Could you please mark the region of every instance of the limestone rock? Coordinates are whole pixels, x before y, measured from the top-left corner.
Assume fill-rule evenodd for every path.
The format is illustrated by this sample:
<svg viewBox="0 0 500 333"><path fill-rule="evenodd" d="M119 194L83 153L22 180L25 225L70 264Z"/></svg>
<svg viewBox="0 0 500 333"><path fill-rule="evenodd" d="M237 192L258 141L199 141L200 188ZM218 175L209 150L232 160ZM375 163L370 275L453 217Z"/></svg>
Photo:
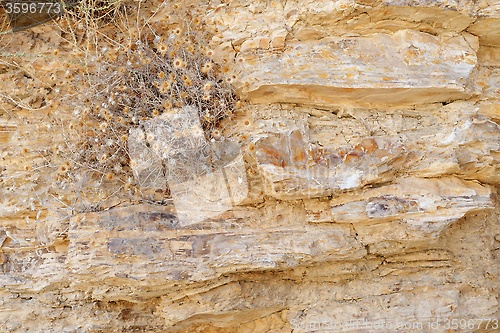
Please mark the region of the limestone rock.
<svg viewBox="0 0 500 333"><path fill-rule="evenodd" d="M309 332L343 328L353 331L415 331L450 332L453 319L461 332L497 331L500 318L498 287L500 283L500 212L498 194L500 179L500 65L499 2L495 0L335 0L241 1L218 2L125 2L129 26L118 27L109 19L96 36L83 21L62 20L0 37L0 332L198 332L202 333ZM170 105L161 91L128 97L145 107L160 100L163 108L150 117L142 109L125 120L108 111L122 108L107 88L117 83L124 94L130 84L168 79L169 64L161 63L163 41L178 41L170 52L200 52L210 68L225 73L221 80L235 84L239 100L233 110L224 105L202 119L197 108ZM166 72L144 71L131 82L121 82L123 73L149 61L140 51L144 29L152 34L145 38ZM200 46L190 33L202 28L211 38ZM185 31L176 30L189 15L178 17L183 10L196 11ZM117 163L100 165L95 159L121 155ZM127 127L123 137L109 130L115 122ZM193 80L211 80L210 73L202 73ZM132 13L143 13L145 22L132 19Z"/></svg>
<svg viewBox="0 0 500 333"><path fill-rule="evenodd" d="M401 30L393 34L375 34L369 37L338 37L324 38L317 42L305 42L289 43L284 52L278 55L262 53L256 55L242 51L235 60L241 64L237 73L241 92L251 100L262 103L283 102L323 105L344 105L348 99L349 103L356 101L360 104L421 104L467 98L471 94L466 88L466 83L477 61L476 54L477 49L471 46L466 37L460 35L452 36L436 36L409 30Z"/></svg>
<svg viewBox="0 0 500 333"><path fill-rule="evenodd" d="M425 177L435 177L450 173L457 173L488 183L498 183L498 156L494 152L499 151L500 131L498 124L481 114L481 109L471 103L456 102L443 107L435 105L409 111L397 110L381 113L361 108L338 109L337 114L310 108L295 108L286 112L276 108L267 109L265 114L255 111L254 122L258 132L255 136L255 157L267 185L265 192L278 198L309 198L341 193L342 191L358 189L368 184L387 183L395 173L405 173ZM279 121L285 124L294 117L301 120L293 127L273 128L270 124ZM329 132L332 128L336 129L335 136Z"/></svg>
<svg viewBox="0 0 500 333"><path fill-rule="evenodd" d="M120 279L122 285L137 288L170 288L180 281L199 282L217 278L222 274L233 273L237 271L248 271L292 267L312 262L361 257L366 253L363 246L356 240L349 227L339 226L334 227L308 226L294 228L272 227L267 228L237 227L224 223L218 227L216 221L183 227L170 209L161 209L149 206L118 209L111 213L94 213L83 216L70 224L67 268L82 280L86 276L105 283L114 279ZM125 289L122 294L119 290L113 292L114 297L127 297L129 291ZM144 297L147 293L136 297Z"/></svg>

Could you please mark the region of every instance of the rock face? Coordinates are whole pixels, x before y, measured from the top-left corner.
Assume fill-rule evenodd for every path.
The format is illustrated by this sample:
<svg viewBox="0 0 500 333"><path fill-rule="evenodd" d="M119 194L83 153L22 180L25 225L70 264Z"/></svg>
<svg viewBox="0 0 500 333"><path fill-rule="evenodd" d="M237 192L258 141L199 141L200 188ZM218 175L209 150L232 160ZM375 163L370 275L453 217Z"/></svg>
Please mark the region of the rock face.
<svg viewBox="0 0 500 333"><path fill-rule="evenodd" d="M497 1L358 0L296 1L234 1L207 6L203 20L215 33L210 43L216 61L222 63L242 102L231 116L221 120L219 139L206 139L196 109L190 106L178 109L175 115L165 113L131 127L125 145L130 161L131 179L113 179L105 173L96 178L85 172L69 177L66 170L78 164L64 152L77 151L74 118L82 117L85 107L72 101L79 84L71 75L93 70L79 63L78 46L49 24L2 38L0 73L3 82L0 98L0 332L234 332L415 331L446 332L455 328L465 332L498 330L500 318L500 209L498 198L500 174L500 6ZM158 3L149 3L151 27L167 20ZM136 193L126 192L132 182L137 183Z"/></svg>

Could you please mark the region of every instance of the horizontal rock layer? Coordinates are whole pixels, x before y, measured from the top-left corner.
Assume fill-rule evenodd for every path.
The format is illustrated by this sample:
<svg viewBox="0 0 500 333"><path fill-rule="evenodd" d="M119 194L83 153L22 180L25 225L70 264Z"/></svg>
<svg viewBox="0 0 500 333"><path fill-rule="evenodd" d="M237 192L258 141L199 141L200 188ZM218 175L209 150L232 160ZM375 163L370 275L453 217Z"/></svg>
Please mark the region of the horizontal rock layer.
<svg viewBox="0 0 500 333"><path fill-rule="evenodd" d="M68 264L72 274L83 279L92 277L95 281L119 279L122 285L151 288L172 286L177 281L203 281L216 278L222 274L247 271L289 267L312 262L362 257L366 253L363 246L356 240L350 228L342 226L326 227L317 226L257 228L245 227L240 222L238 227L232 223L221 223L219 227L216 222L182 227L176 217L169 210L155 208L151 206L136 206L132 209L128 208L116 210L111 214L90 214L71 224L69 233Z"/></svg>
<svg viewBox="0 0 500 333"><path fill-rule="evenodd" d="M269 108L264 112L256 111L253 116L253 123L256 133L253 139L255 160L266 182L265 193L280 198L307 198L341 193L342 191L359 189L368 184L385 183L397 174L404 174L422 177L435 177L453 173L488 183L498 184L498 156L500 137L500 127L484 113L495 114L493 105L478 107L472 103L459 102L444 106L436 105L411 110L395 109L382 113L360 108L338 109L336 114L323 110L304 108ZM271 127L275 122L282 123L282 127Z"/></svg>
<svg viewBox="0 0 500 333"><path fill-rule="evenodd" d="M237 72L241 93L253 102L285 102L321 105L337 105L357 103L362 104L422 104L469 97L472 92L467 89L466 84L476 63L477 42L474 36L449 35L436 37L428 34L409 30L401 30L391 35L381 33L365 37L340 37L324 38L316 42L290 42L281 54L275 55L271 52L266 52L270 47L263 47L261 52L255 55L255 50L242 50L235 60L240 64Z"/></svg>

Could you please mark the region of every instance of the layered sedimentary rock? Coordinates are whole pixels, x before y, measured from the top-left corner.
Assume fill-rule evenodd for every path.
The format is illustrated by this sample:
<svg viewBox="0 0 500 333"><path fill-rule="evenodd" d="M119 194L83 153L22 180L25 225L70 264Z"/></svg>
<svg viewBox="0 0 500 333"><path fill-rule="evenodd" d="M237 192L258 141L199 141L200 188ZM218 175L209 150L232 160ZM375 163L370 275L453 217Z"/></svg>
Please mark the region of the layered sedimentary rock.
<svg viewBox="0 0 500 333"><path fill-rule="evenodd" d="M78 162L65 157L64 152L78 149L73 121L86 112L85 106L71 100L79 81L72 81L72 74L92 72L67 36L48 25L2 39L0 134L0 331L25 332L99 332L122 331L157 332L302 332L349 329L390 331L394 329L448 331L452 319L467 321L463 331L497 330L500 313L498 299L500 247L500 213L497 195L500 182L500 106L497 98L500 87L500 7L496 1L341 0L337 1L231 2L208 6L203 21L215 33L209 45L241 100L233 114L220 121L218 139L204 137L197 110L191 106L158 116L131 127L125 144L130 162L131 179L92 177L86 171L70 179L66 171ZM156 2L146 7L154 14L148 22L155 28L167 19ZM138 188L131 194L127 189L134 181Z"/></svg>
<svg viewBox="0 0 500 333"><path fill-rule="evenodd" d="M269 108L263 112L255 111L253 122L256 133L252 138L255 160L266 181L265 193L280 198L304 198L329 195L347 190L355 190L367 185L385 183L397 174L403 174L421 177L437 177L447 174L460 174L464 177L494 184L498 182L498 156L495 152L499 150L500 128L492 119L482 114L481 109L473 103L457 102L445 106L435 105L408 110L394 109L383 113L361 108L343 108L332 111L310 108ZM284 125L272 128L274 123L281 123ZM481 143L476 140L488 139Z"/></svg>
<svg viewBox="0 0 500 333"><path fill-rule="evenodd" d="M262 47L258 43L259 54L255 56L256 49L242 48L235 61L240 64L238 71L243 96L257 102L286 102L321 105L334 105L351 104L355 101L361 104L421 104L469 98L474 92L467 88L466 84L476 63L477 39L471 35L451 35L437 36L410 30L400 30L392 34L377 33L369 36L343 37L326 37L316 41L291 41L282 53L264 52L270 47Z"/></svg>

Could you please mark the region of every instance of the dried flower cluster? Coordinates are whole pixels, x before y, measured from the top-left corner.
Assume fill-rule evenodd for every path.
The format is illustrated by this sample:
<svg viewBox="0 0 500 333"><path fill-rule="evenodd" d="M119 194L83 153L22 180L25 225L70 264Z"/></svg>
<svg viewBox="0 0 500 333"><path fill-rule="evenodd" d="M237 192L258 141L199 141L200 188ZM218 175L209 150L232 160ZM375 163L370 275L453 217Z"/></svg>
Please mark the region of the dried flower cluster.
<svg viewBox="0 0 500 333"><path fill-rule="evenodd" d="M209 35L200 19L201 14L193 7L183 7L170 3L161 6L169 6L169 15L163 14L171 24L167 24L154 30L152 26L142 29L128 28L129 37L114 36L112 43L105 40L95 44L95 56L87 56L89 70L81 76L81 82L85 83L86 89L81 95L80 104L85 106L85 111L80 113L74 123L70 124L68 131L79 137L76 144L70 146L72 166L62 165L58 174L64 174L73 168L90 170L101 181L117 181L122 183L125 188L130 188L133 181L127 144L130 130L141 126L150 119L160 116L165 113L175 116L179 109L186 106L195 107L198 111L204 134L208 141L221 138L221 130L218 126L220 120L232 114L235 101L234 91L231 85L233 78L225 74L226 66L213 62L214 51L208 47ZM173 136L178 135L190 136L194 133L169 133Z"/></svg>

